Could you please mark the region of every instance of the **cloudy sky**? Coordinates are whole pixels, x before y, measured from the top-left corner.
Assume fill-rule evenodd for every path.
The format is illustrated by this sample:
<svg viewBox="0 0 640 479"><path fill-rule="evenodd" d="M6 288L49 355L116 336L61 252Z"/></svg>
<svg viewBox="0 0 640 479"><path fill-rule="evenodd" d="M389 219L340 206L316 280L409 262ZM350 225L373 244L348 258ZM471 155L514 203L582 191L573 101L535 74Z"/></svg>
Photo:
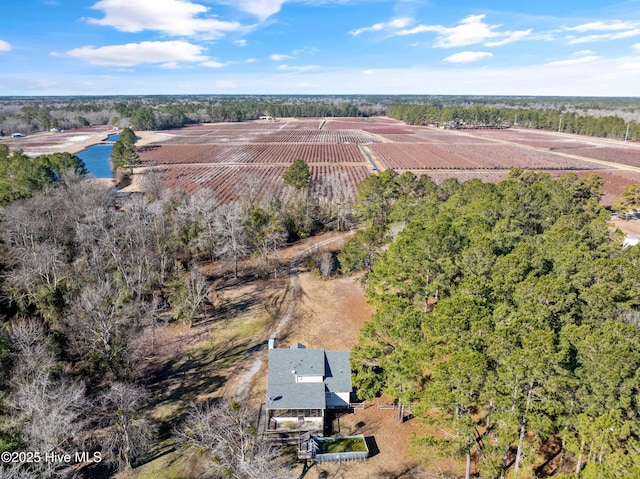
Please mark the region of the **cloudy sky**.
<svg viewBox="0 0 640 479"><path fill-rule="evenodd" d="M440 94L640 96L640 1L572 0L505 1L500 0L140 0L3 0L0 18L0 95L206 94Z"/></svg>

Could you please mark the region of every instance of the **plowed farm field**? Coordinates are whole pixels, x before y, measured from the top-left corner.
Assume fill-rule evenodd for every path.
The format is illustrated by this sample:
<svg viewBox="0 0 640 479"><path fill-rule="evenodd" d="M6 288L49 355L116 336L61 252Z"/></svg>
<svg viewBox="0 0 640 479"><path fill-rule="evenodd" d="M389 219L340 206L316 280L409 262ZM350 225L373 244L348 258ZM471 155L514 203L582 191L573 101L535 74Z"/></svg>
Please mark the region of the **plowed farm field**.
<svg viewBox="0 0 640 479"><path fill-rule="evenodd" d="M388 168L429 175L438 182L453 177L463 181L475 178L495 182L504 179L512 167L546 171L557 177L570 171L582 175L596 173L605 178L605 203L611 204L626 185L640 182L640 145L612 140L522 129L448 130L433 127L413 126L389 118L376 117L372 118L295 118L234 123L200 124L161 133L160 140L145 146L141 152L143 166L163 172L167 186L189 192L202 188L213 189L222 202L241 198L243 180L249 177L260 179L263 194L281 186L283 173L294 160L301 159L309 164L319 188L324 188L328 178L338 175L345 179L354 191L358 182L368 175Z"/></svg>
<svg viewBox="0 0 640 479"><path fill-rule="evenodd" d="M165 145L153 145L145 148L143 155L146 162L150 165L196 163L232 163L253 164L257 163L281 165L288 166L297 159L304 159L308 164L323 163L362 163L366 160L357 144L329 143L283 143L279 144L263 143L225 143L227 144Z"/></svg>

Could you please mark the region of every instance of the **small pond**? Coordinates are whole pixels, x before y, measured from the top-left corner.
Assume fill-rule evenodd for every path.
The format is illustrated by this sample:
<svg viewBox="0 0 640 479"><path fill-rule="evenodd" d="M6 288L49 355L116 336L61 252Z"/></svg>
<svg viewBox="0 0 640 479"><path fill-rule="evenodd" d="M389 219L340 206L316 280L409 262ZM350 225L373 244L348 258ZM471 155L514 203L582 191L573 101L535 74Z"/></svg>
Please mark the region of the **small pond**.
<svg viewBox="0 0 640 479"><path fill-rule="evenodd" d="M113 147L113 143L100 143L89 147L76 154L76 155L84 161L87 171L92 174L97 178L112 178L112 174L110 162L111 151Z"/></svg>

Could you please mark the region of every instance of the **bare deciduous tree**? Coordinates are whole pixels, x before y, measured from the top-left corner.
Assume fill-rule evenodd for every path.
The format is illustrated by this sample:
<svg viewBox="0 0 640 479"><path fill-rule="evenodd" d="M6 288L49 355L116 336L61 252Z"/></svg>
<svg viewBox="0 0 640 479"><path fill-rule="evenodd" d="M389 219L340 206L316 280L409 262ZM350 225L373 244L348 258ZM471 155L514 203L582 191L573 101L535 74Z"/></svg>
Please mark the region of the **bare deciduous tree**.
<svg viewBox="0 0 640 479"><path fill-rule="evenodd" d="M108 458L120 469L129 469L138 462L151 447L155 435L155 431L150 421L148 421L140 411L147 397L145 392L136 385L119 382L115 382L101 397L101 402L105 409L104 421L106 428L102 442L103 451L109 454Z"/></svg>
<svg viewBox="0 0 640 479"><path fill-rule="evenodd" d="M240 180L234 187L234 191L239 198L242 198L244 204L251 206L255 205L259 197L260 192L264 187L265 180L256 174L247 174L242 176Z"/></svg>
<svg viewBox="0 0 640 479"><path fill-rule="evenodd" d="M337 271L338 267L338 262L335 254L331 252L327 251L320 254L318 262L318 267L321 274L324 279L331 277Z"/></svg>
<svg viewBox="0 0 640 479"><path fill-rule="evenodd" d="M12 389L7 403L12 413L11 427L19 437L26 450L36 452L42 456L52 453L59 454L71 454L81 443L85 427L83 417L86 406L85 389L84 384L59 378L56 373L56 365L53 344L42 323L34 319L19 319L12 322L10 330L15 367L10 382ZM53 461L42 461L31 466L39 472L38 477L48 477L65 464L57 464ZM16 469L12 473L23 471Z"/></svg>
<svg viewBox="0 0 640 479"><path fill-rule="evenodd" d="M42 322L34 318L17 318L11 322L9 334L15 367L12 373L15 380L26 381L33 381L38 377L43 375L48 376L56 365L52 342Z"/></svg>
<svg viewBox="0 0 640 479"><path fill-rule="evenodd" d="M192 264L189 271L185 273L183 269L179 268L176 272L176 278L171 289L169 296L169 301L174 312L174 318L180 320L189 326L191 326L200 306L208 299L209 283L205 275L201 273L195 264Z"/></svg>
<svg viewBox="0 0 640 479"><path fill-rule="evenodd" d="M220 206L216 212L215 223L215 229L217 237L217 253L224 259L228 261L232 261L234 265L234 277L238 278L238 262L240 258L248 254L250 250L249 245L246 228L246 214L241 205L234 202Z"/></svg>
<svg viewBox="0 0 640 479"><path fill-rule="evenodd" d="M88 285L80 292L69 299L71 306L64 320L64 331L68 337L70 351L86 369L113 373L117 377L126 377L133 359L130 349L130 341L138 330L141 317L147 311L146 304L141 301L129 301L126 291L116 285L114 280L109 277L105 281Z"/></svg>
<svg viewBox="0 0 640 479"><path fill-rule="evenodd" d="M174 437L178 446L191 453L207 457L209 466L214 472L237 479L270 478L275 477L275 472L271 462L273 452L266 443L257 441L254 427L252 423L253 415L248 408L240 404L221 401L222 402L192 405L183 424L174 431Z"/></svg>
<svg viewBox="0 0 640 479"><path fill-rule="evenodd" d="M41 479L41 475L40 471L28 469L28 466L24 464L4 464L0 463L0 478L5 479Z"/></svg>
<svg viewBox="0 0 640 479"><path fill-rule="evenodd" d="M324 213L327 218L327 224L331 227L341 231L352 228L356 223L352 216L352 211L354 199L354 193L353 189L350 185L348 174L344 173L327 175L323 180L319 200L324 209Z"/></svg>
<svg viewBox="0 0 640 479"><path fill-rule="evenodd" d="M174 214L175 222L177 227L181 232L182 240L189 245L192 255L207 254L212 260L215 255L215 242L216 238L215 225L216 210L220 202L212 195L211 190L198 190L192 195L187 196L178 206Z"/></svg>

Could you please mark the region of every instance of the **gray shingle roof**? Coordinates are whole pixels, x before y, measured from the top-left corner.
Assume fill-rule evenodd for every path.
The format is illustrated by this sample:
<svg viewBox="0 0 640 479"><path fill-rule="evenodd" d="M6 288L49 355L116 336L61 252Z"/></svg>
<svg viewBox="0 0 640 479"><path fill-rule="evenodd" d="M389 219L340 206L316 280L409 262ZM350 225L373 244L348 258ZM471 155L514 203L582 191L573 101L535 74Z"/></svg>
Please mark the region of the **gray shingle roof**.
<svg viewBox="0 0 640 479"><path fill-rule="evenodd" d="M337 392L351 392L352 388L351 377L351 371L349 358L350 354L349 351L325 351L325 356L326 360L325 365L325 382L328 391Z"/></svg>
<svg viewBox="0 0 640 479"><path fill-rule="evenodd" d="M326 405L325 391L342 392L350 392L352 388L351 383L351 374L348 351L325 351L321 349L306 349L302 348L288 349L276 349L269 349L268 379L266 409L324 409ZM324 376L324 382L302 383L296 383L296 376L319 376Z"/></svg>

